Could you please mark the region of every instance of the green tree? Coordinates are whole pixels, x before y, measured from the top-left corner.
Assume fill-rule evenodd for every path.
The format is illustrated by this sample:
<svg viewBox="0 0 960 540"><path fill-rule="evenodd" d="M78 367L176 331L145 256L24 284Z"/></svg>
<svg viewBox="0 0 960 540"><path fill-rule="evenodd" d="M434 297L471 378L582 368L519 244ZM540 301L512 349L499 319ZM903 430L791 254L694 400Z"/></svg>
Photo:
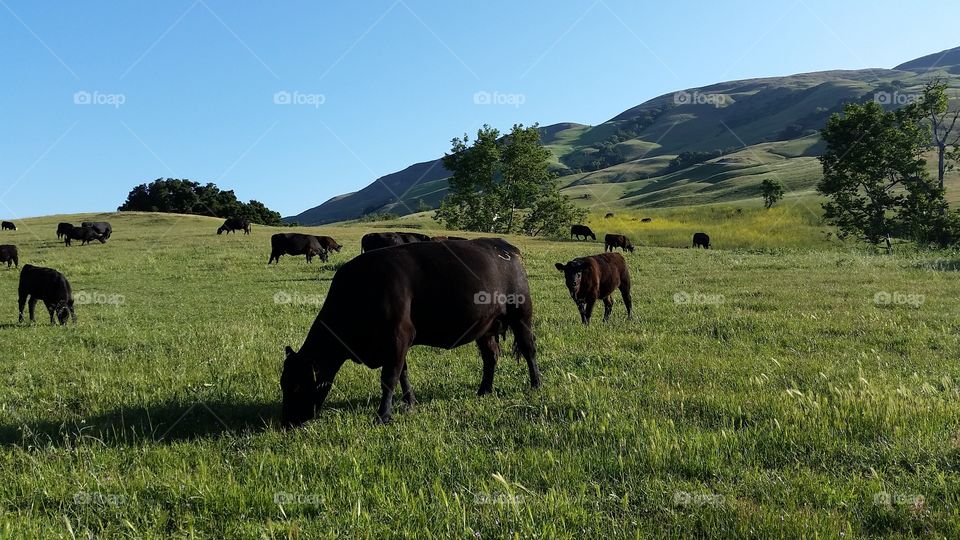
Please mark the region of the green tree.
<svg viewBox="0 0 960 540"><path fill-rule="evenodd" d="M946 92L948 87L947 82L937 79L926 84L919 102L911 106L919 109L919 113L929 124L931 136L929 146L937 152L938 175L937 179L940 190L944 188L944 179L946 172L952 170L960 157L960 130L957 124L960 117L960 108L951 111L949 97Z"/></svg>
<svg viewBox="0 0 960 540"><path fill-rule="evenodd" d="M281 215L269 209L262 203L255 200L245 203L239 201L232 190L222 191L213 183L202 185L188 179L156 179L148 184L142 184L135 187L130 191L125 202L117 209L121 211L140 211L190 214L224 218L231 217L246 217L255 223L267 225L281 225Z"/></svg>
<svg viewBox="0 0 960 540"><path fill-rule="evenodd" d="M781 182L774 180L766 179L761 182L760 188L762 196L764 200L766 209L769 209L784 197L785 189Z"/></svg>
<svg viewBox="0 0 960 540"><path fill-rule="evenodd" d="M503 139L497 130L486 125L478 131L476 139L470 144L467 136L453 139L451 151L444 158L444 165L452 174L449 180L449 192L434 215L435 220L443 222L447 228L503 234L522 232L529 234L561 234L573 218L579 215L569 199L560 193L554 177L549 171L550 153L541 143L538 125L526 127L517 123Z"/></svg>
<svg viewBox="0 0 960 540"><path fill-rule="evenodd" d="M820 159L823 169L823 178L818 185L818 191L830 199L823 205L826 219L840 228L842 235L855 234L874 244L886 241L887 249L891 250L891 238L898 230L917 232L918 220L924 220L943 203L943 193L930 180L923 153L930 132L921 125L917 107L906 107L887 113L875 101L862 104L846 104L842 115L832 114L821 134L827 147Z"/></svg>

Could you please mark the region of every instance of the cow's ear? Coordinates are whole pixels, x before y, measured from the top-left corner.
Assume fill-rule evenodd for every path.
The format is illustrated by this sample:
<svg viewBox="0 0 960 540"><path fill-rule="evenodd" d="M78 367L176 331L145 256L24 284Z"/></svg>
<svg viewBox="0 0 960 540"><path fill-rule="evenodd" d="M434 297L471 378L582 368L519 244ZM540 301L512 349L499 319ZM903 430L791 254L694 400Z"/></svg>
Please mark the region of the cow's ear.
<svg viewBox="0 0 960 540"><path fill-rule="evenodd" d="M565 271L565 267L564 264L560 263L556 263L555 266L559 271L563 272Z"/></svg>
<svg viewBox="0 0 960 540"><path fill-rule="evenodd" d="M295 352L288 344L285 348L285 357L289 357L294 354L295 354Z"/></svg>

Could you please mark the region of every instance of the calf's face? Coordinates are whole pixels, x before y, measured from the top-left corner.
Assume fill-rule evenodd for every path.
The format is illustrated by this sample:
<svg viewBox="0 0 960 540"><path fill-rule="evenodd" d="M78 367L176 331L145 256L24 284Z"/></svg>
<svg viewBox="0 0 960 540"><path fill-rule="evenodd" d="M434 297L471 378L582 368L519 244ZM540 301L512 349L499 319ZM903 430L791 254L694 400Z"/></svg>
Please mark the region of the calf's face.
<svg viewBox="0 0 960 540"><path fill-rule="evenodd" d="M283 397L281 422L285 428L298 426L313 418L314 412L316 385L316 377L312 366L300 355L287 345L286 350L286 357L280 381Z"/></svg>
<svg viewBox="0 0 960 540"><path fill-rule="evenodd" d="M558 270L564 273L566 285L572 298L576 299L580 288L583 272L585 266L583 263L576 261L571 261L565 265L561 263L556 263L555 265Z"/></svg>

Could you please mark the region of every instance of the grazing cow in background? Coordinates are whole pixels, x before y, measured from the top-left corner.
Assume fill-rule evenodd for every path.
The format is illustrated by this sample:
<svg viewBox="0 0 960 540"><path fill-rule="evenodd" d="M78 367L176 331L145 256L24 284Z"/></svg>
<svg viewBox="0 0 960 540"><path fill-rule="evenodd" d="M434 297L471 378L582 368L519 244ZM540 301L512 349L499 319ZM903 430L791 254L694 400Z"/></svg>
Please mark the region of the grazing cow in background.
<svg viewBox="0 0 960 540"><path fill-rule="evenodd" d="M515 334L514 355L526 358L531 387L538 387L540 383L532 321L533 310L527 278L517 249L502 239L485 238L458 242L419 242L384 250L372 250L349 261L337 271L322 308L298 353L288 347L280 381L283 394L282 421L286 427L299 425L313 417L331 389L336 374L347 359L380 370L382 396L377 414L378 422L390 422L394 390L399 380L405 404L412 405L416 400L408 378L407 351L415 345L452 349L471 342L477 343L483 363L483 373L478 395L491 394L500 343L509 329Z"/></svg>
<svg viewBox="0 0 960 540"><path fill-rule="evenodd" d="M625 251L634 252L634 247L630 241L626 236L618 234L607 234L605 237L605 251L613 252L618 247Z"/></svg>
<svg viewBox="0 0 960 540"><path fill-rule="evenodd" d="M319 242L315 236L299 233L277 233L272 236L271 241L271 253L268 265L275 261L279 264L279 260L282 255L305 255L308 263L312 263L312 257L319 256L324 263L328 260L326 251L321 247Z"/></svg>
<svg viewBox="0 0 960 540"><path fill-rule="evenodd" d="M584 225L576 224L571 226L571 238L576 237L578 240L582 236L585 241L587 237L591 237L594 240L596 240L596 236L590 228Z"/></svg>
<svg viewBox="0 0 960 540"><path fill-rule="evenodd" d="M315 236L317 239L321 247L327 252L332 251L341 252L342 246L336 240L329 236Z"/></svg>
<svg viewBox="0 0 960 540"><path fill-rule="evenodd" d="M75 325L77 321L70 283L63 274L53 269L38 267L26 264L21 271L19 283L19 323L24 321L24 306L29 296L29 316L31 322L35 322L35 308L37 301L43 301L50 315L50 323L55 325L54 316L64 326L71 316Z"/></svg>
<svg viewBox="0 0 960 540"><path fill-rule="evenodd" d="M67 233L65 232L74 227L71 223L62 222L57 225L57 236L59 240Z"/></svg>
<svg viewBox="0 0 960 540"><path fill-rule="evenodd" d="M93 230L97 233L103 237L104 241L108 240L112 234L112 226L107 222L82 222L81 227L94 229Z"/></svg>
<svg viewBox="0 0 960 540"><path fill-rule="evenodd" d="M641 222L646 223L648 223L652 221L652 218L646 217L641 219Z"/></svg>
<svg viewBox="0 0 960 540"><path fill-rule="evenodd" d="M605 215L605 219L612 218L613 218L615 214L612 212L610 212Z"/></svg>
<svg viewBox="0 0 960 540"><path fill-rule="evenodd" d="M64 232L65 246L72 246L71 240L80 240L82 245L86 245L95 239L101 243L106 243L106 238L91 227L72 227Z"/></svg>
<svg viewBox="0 0 960 540"><path fill-rule="evenodd" d="M566 264L556 263L556 268L565 275L565 281L571 297L577 305L583 324L588 326L596 300L601 299L605 306L604 321L608 321L613 305L612 294L619 289L626 307L628 320L632 317L632 302L630 294L630 277L626 263L622 255L615 253L604 253L598 255L573 259Z"/></svg>
<svg viewBox="0 0 960 540"><path fill-rule="evenodd" d="M217 229L217 234L219 235L225 232L230 233L241 230L248 236L251 232L251 224L249 220L242 218L232 217L225 220L223 224Z"/></svg>
<svg viewBox="0 0 960 540"><path fill-rule="evenodd" d="M420 242L427 242L432 241L432 238L424 234L411 232L376 232L365 234L361 240L361 252L364 253L368 251L405 244Z"/></svg>
<svg viewBox="0 0 960 540"><path fill-rule="evenodd" d="M436 241L454 240L457 241L468 240L467 238L456 236L435 236L431 238L431 240Z"/></svg>
<svg viewBox="0 0 960 540"><path fill-rule="evenodd" d="M6 263L8 268L11 266L19 267L18 252L15 245L0 245L0 264Z"/></svg>
<svg viewBox="0 0 960 540"><path fill-rule="evenodd" d="M16 231L17 229L16 225L12 222L8 221L2 221L2 224L0 224L0 228L2 228L2 230L11 230Z"/></svg>
<svg viewBox="0 0 960 540"><path fill-rule="evenodd" d="M710 249L710 237L706 233L698 232L693 235L693 248L702 247L705 249Z"/></svg>

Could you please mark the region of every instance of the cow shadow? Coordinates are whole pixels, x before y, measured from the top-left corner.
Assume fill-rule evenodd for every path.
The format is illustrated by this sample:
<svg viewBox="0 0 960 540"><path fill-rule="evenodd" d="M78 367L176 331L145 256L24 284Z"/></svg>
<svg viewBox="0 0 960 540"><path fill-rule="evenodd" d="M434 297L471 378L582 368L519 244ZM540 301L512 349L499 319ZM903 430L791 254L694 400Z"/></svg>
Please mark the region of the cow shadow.
<svg viewBox="0 0 960 540"><path fill-rule="evenodd" d="M81 419L10 422L0 425L0 446L45 446L70 447L80 440L94 440L106 446L133 446L148 442L159 443L171 443L224 436L257 433L279 426L280 403L252 402L199 401L191 404L179 401L150 406L120 407L98 415Z"/></svg>

